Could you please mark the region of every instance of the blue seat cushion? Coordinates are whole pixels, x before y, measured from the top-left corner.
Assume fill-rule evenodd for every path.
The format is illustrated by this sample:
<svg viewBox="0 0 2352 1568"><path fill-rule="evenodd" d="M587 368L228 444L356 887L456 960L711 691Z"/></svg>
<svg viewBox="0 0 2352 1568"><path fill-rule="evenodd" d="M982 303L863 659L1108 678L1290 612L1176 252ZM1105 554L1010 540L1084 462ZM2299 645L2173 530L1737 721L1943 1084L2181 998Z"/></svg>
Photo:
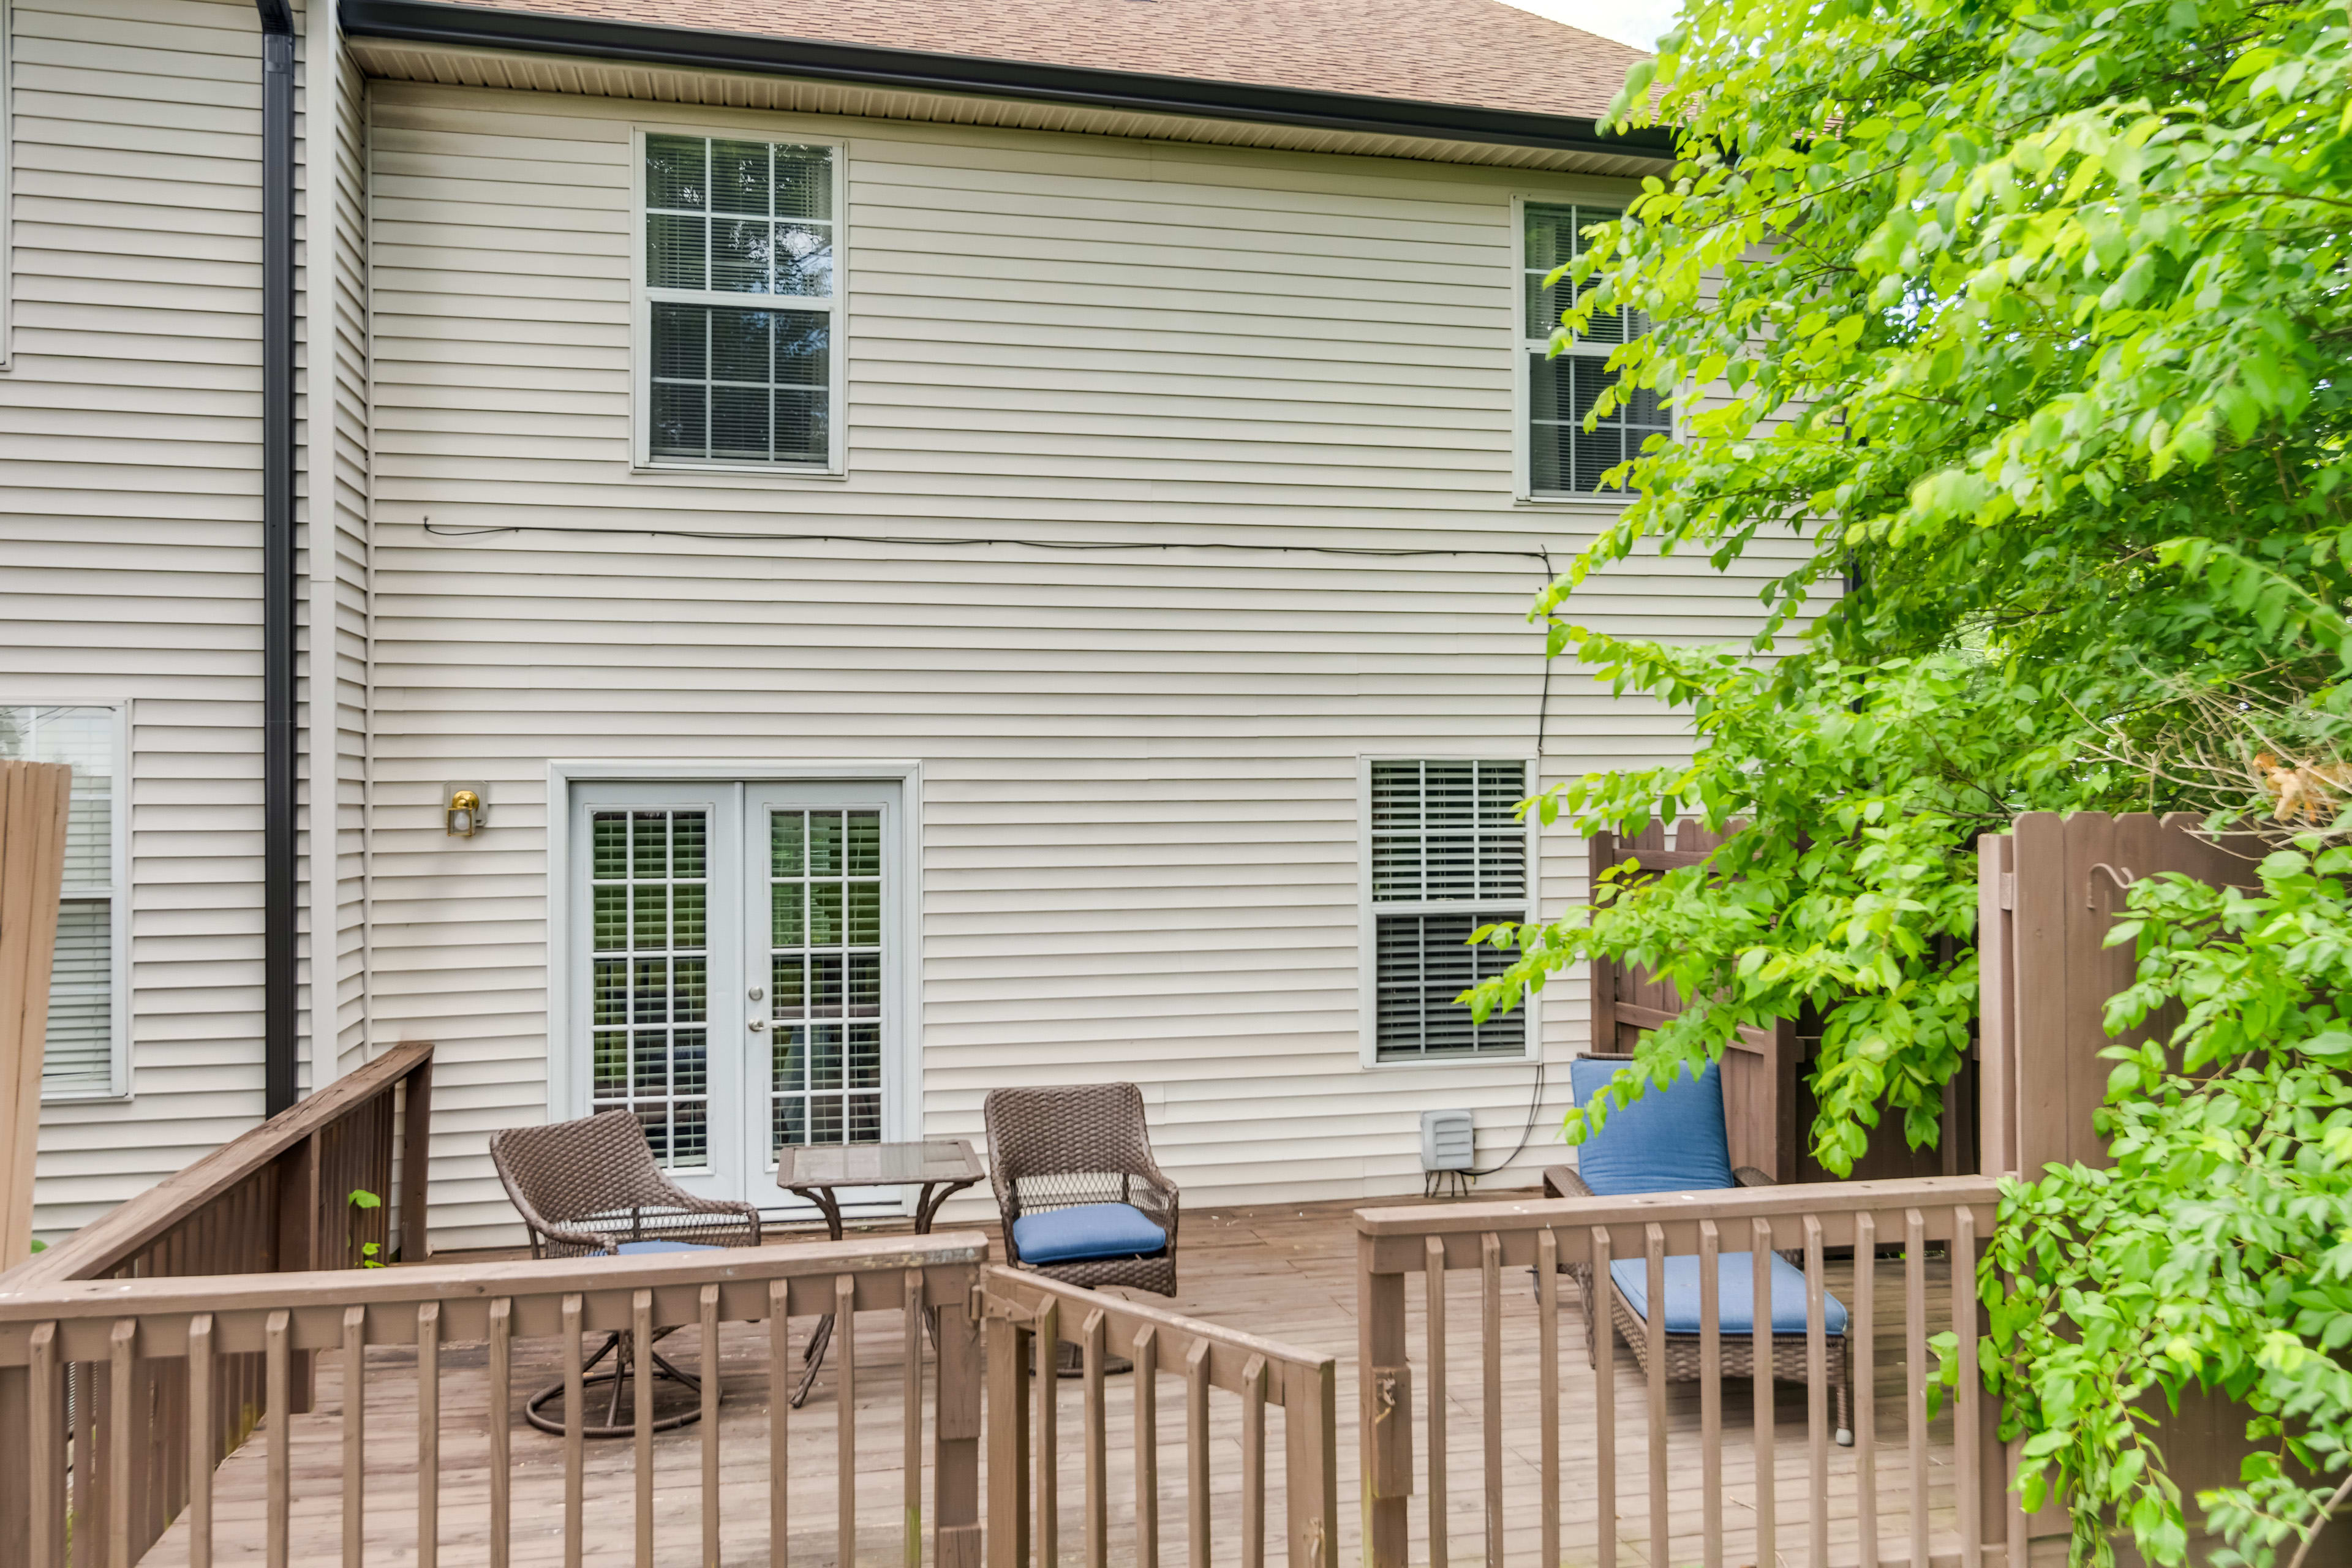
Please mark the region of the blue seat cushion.
<svg viewBox="0 0 2352 1568"><path fill-rule="evenodd" d="M1637 1102L1611 1110L1604 1123L1578 1148L1578 1172L1595 1194L1605 1196L1725 1189L1734 1185L1727 1147L1719 1065L1711 1063L1694 1080L1685 1077L1654 1086ZM1571 1093L1577 1106L1585 1106L1614 1077L1622 1063L1580 1057L1570 1063Z"/></svg>
<svg viewBox="0 0 2352 1568"><path fill-rule="evenodd" d="M1700 1258L1685 1255L1664 1258L1664 1332L1696 1335L1701 1331ZM1749 1253L1723 1253L1717 1258L1719 1329L1726 1336L1753 1333L1753 1277ZM1771 1332L1801 1334L1807 1331L1804 1275L1778 1253L1770 1255ZM1611 1278L1630 1306L1645 1323L1649 1321L1647 1259L1634 1258L1612 1261ZM1825 1334L1840 1336L1846 1331L1848 1312L1840 1301L1824 1292L1823 1313Z"/></svg>
<svg viewBox="0 0 2352 1568"><path fill-rule="evenodd" d="M1083 1262L1147 1256L1160 1252L1167 1245L1166 1232L1132 1205L1108 1203L1065 1207L1023 1215L1013 1222L1013 1237L1021 1262L1033 1265Z"/></svg>
<svg viewBox="0 0 2352 1568"><path fill-rule="evenodd" d="M669 1253L683 1253L721 1249L715 1246L677 1241L647 1239L619 1243L616 1251L623 1255Z"/></svg>

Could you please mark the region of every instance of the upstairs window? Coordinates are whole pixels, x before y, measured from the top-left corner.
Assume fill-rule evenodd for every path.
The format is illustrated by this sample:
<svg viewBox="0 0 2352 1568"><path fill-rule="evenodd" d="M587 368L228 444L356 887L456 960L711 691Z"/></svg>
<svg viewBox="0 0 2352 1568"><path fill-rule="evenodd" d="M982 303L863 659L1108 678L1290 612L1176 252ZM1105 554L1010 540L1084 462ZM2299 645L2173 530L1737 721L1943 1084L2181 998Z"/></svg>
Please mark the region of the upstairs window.
<svg viewBox="0 0 2352 1568"><path fill-rule="evenodd" d="M1528 1024L1524 1006L1477 1024L1457 996L1474 984L1505 972L1514 955L1487 946L1465 945L1475 929L1499 921L1524 921L1529 910L1528 833L1514 808L1527 795L1527 765L1521 761L1374 761L1370 766L1366 868L1369 885L1373 1058L1381 1063L1470 1058L1525 1058Z"/></svg>
<svg viewBox="0 0 2352 1568"><path fill-rule="evenodd" d="M838 385L840 359L838 153L830 146L649 133L643 138L640 320L640 463L831 471L839 469Z"/></svg>
<svg viewBox="0 0 2352 1568"><path fill-rule="evenodd" d="M127 900L121 884L126 796L120 784L123 763L121 710L111 706L0 705L0 759L68 763L72 769L62 889L51 978L42 1079L44 1100L102 1098L127 1094L127 988L122 949L127 937Z"/></svg>
<svg viewBox="0 0 2352 1568"><path fill-rule="evenodd" d="M1672 436L1671 410L1654 391L1636 391L1588 434L1583 424L1602 389L1620 378L1605 363L1616 347L1649 331L1645 315L1629 308L1599 314L1556 358L1549 354L1549 338L1581 291L1567 277L1547 288L1548 274L1584 252L1583 228L1621 218L1620 210L1591 205L1527 203L1523 209L1521 302L1525 381L1526 452L1525 493L1535 498L1604 494L1601 475L1639 453L1650 435Z"/></svg>

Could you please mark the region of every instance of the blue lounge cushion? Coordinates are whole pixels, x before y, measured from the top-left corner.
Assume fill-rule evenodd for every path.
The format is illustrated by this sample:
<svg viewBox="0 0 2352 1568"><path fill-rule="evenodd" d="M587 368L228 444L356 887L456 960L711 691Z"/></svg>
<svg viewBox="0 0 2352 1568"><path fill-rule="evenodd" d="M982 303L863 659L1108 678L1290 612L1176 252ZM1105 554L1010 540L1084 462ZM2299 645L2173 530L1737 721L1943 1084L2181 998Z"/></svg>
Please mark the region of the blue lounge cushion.
<svg viewBox="0 0 2352 1568"><path fill-rule="evenodd" d="M1012 1234L1021 1261L1034 1265L1084 1262L1148 1256L1160 1252L1167 1245L1166 1232L1138 1209L1128 1204L1108 1203L1065 1207L1023 1215L1014 1221Z"/></svg>
<svg viewBox="0 0 2352 1568"><path fill-rule="evenodd" d="M1664 1258L1664 1332L1697 1335L1701 1331L1700 1258L1685 1255ZM1753 1333L1753 1277L1749 1253L1724 1253L1717 1258L1719 1331L1727 1336ZM1802 1334L1807 1331L1804 1273L1777 1254L1770 1254L1771 1333ZM1612 1261L1611 1278L1633 1310L1645 1323L1649 1321L1647 1259L1633 1258ZM1828 1336L1843 1335L1849 1321L1846 1308L1824 1291L1823 1310L1824 1330Z"/></svg>
<svg viewBox="0 0 2352 1568"><path fill-rule="evenodd" d="M1711 1063L1694 1080L1685 1077L1653 1086L1639 1101L1611 1110L1604 1123L1578 1148L1578 1172L1595 1194L1608 1196L1668 1192L1718 1190L1734 1186L1727 1139L1719 1065ZM1576 1104L1583 1107L1613 1078L1622 1063L1580 1057L1570 1063L1571 1092Z"/></svg>
<svg viewBox="0 0 2352 1568"><path fill-rule="evenodd" d="M648 1239L619 1243L616 1249L620 1255L632 1255L667 1253L683 1253L721 1249L712 1245L667 1240Z"/></svg>

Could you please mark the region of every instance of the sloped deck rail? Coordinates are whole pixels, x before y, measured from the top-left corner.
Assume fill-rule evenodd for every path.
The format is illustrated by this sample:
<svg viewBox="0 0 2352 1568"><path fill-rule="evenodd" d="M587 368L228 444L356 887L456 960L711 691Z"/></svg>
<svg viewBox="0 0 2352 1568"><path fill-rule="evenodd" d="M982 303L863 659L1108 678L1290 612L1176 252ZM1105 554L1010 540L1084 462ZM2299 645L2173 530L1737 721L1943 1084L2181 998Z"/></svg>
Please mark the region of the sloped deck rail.
<svg viewBox="0 0 2352 1568"><path fill-rule="evenodd" d="M937 1568L980 1568L979 1452L982 1378L976 1289L989 1243L979 1232L694 1253L222 1278L84 1281L0 1291L0 1365L29 1378L31 1420L4 1433L6 1461L30 1477L26 1562L39 1567L129 1568L152 1542L140 1529L139 1457L164 1438L156 1412L138 1402L144 1373L161 1363L181 1373L188 1563L208 1568L215 1555L214 1476L226 1356L258 1356L269 1410L285 1411L297 1355L334 1357L341 1378L341 1561L363 1562L371 1509L405 1504L414 1510L415 1563L433 1568L444 1543L440 1406L446 1375L488 1380L488 1563L505 1568L519 1543L510 1447L518 1421L514 1371L527 1341L556 1340L566 1387L561 1560L580 1564L593 1527L601 1542L633 1531L635 1561L719 1561L721 1540L764 1534L781 1563L787 1532L789 1394L796 1363L785 1346L788 1316L835 1312L841 1324L834 1484L841 1539L854 1541L858 1496L855 1327L858 1312L898 1314L912 1344L929 1328L938 1346L931 1430L932 1506L924 1508L922 1358L909 1357L898 1415L909 1451L902 1486L903 1563L919 1563L927 1527ZM702 1384L697 1510L681 1541L657 1539L651 1358L638 1358L631 1493L588 1498L584 1460L583 1334L628 1329L643 1341L671 1327L690 1329ZM721 1325L761 1324L767 1341L762 1499L749 1521L721 1510ZM387 1499L370 1495L368 1408L400 1376L414 1379L415 1480ZM261 1531L271 1568L327 1554L293 1536L295 1422L276 1416L262 1426L268 1486ZM65 1386L78 1373L94 1394L68 1448L64 1416ZM407 1347L390 1367L370 1350ZM219 1547L250 1551L250 1529ZM536 1555L547 1521L528 1521ZM306 1504L325 1478L309 1477L302 1487Z"/></svg>
<svg viewBox="0 0 2352 1568"><path fill-rule="evenodd" d="M1975 1268L1998 1195L1991 1177L1953 1177L1451 1206L1370 1209L1359 1213L1359 1404L1368 1565L1398 1568L1407 1562L1412 1499L1422 1496L1431 1568L1448 1563L1457 1414L1475 1403L1480 1439L1473 1464L1486 1568L1514 1561L1615 1566L1630 1552L1653 1566L1680 1562L1977 1568L2001 1556L2013 1531L1996 1412L1977 1389ZM1643 1259L1649 1302L1664 1301L1664 1261L1696 1256L1701 1291L1697 1380L1670 1385L1663 1311L1650 1313L1641 1401L1621 1411L1617 1370L1633 1362L1607 1330L1597 1335L1589 1424L1561 1411L1560 1305L1575 1289L1560 1269L1583 1265L1606 1282L1613 1259ZM1769 1252L1801 1258L1806 1303L1801 1457L1778 1441L1780 1392L1769 1379L1752 1383L1746 1421L1725 1400L1718 1258L1749 1253L1756 1365L1773 1363ZM1847 1304L1855 1404L1853 1447L1832 1447L1826 1293ZM1501 1292L1530 1288L1538 1295L1536 1388L1506 1392ZM1931 1430L1923 1391L1935 1363L1930 1336L1959 1323L1959 1388ZM1562 1517L1563 1437L1572 1462L1591 1471L1597 1500L1590 1519ZM1480 1375L1475 1400L1448 1393L1448 1352L1474 1349ZM1425 1303L1418 1378L1407 1335L1408 1279L1418 1274ZM1448 1282L1468 1273L1476 1282L1476 1324L1448 1313ZM1931 1462L1931 1447L1951 1458L1948 1473Z"/></svg>
<svg viewBox="0 0 2352 1568"><path fill-rule="evenodd" d="M1032 1376L1032 1368L1053 1368L1058 1345L1077 1346L1082 1355L1083 1561L1092 1568L1113 1562L1105 1368L1113 1355L1133 1363L1127 1394L1133 1434L1131 1540L1119 1541L1118 1562L1159 1568L1161 1548L1159 1382L1164 1374L1182 1381L1184 1541L1191 1568L1207 1568L1212 1560L1211 1390L1230 1393L1241 1402L1241 1513L1238 1545L1242 1568L1265 1568L1268 1506L1267 1408L1282 1410L1284 1534L1289 1568L1332 1568L1339 1541L1336 1457L1336 1358L1297 1351L1276 1342L995 1264L983 1283L988 1341L988 1568L1060 1563L1059 1419L1052 1373Z"/></svg>
<svg viewBox="0 0 2352 1568"><path fill-rule="evenodd" d="M391 1252L396 1216L402 1258L424 1257L425 1147L430 1122L432 1044L401 1044L83 1227L67 1241L0 1275L0 1289L15 1299L75 1281L153 1280L347 1268ZM102 1388L110 1357L61 1362L55 1438L64 1442L68 1410L84 1439L111 1401L138 1412L142 1440L124 1447L116 1474L131 1479L118 1488L132 1557L151 1545L189 1500L192 1426L184 1358L150 1358L137 1363L135 1387ZM217 1361L203 1451L218 1457L236 1447L266 1410L310 1408L311 1360L306 1347L291 1360L283 1389L268 1385L262 1355L228 1350ZM26 1432L31 1415L27 1363L0 1361L0 1568L26 1562L31 1541ZM372 1209L351 1205L355 1189L386 1200Z"/></svg>

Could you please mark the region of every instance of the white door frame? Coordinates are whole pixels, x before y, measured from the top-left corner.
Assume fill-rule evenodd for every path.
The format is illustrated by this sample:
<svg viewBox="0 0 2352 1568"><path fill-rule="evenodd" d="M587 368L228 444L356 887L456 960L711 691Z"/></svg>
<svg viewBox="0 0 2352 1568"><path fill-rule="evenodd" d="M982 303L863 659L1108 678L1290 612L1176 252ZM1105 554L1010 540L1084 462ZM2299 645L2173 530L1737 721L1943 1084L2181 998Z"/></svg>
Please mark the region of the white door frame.
<svg viewBox="0 0 2352 1568"><path fill-rule="evenodd" d="M546 973L548 1121L569 1120L588 1114L588 1077L568 1046L575 1022L572 943L575 932L569 876L573 853L572 801L574 784L630 784L733 786L785 783L896 783L901 789L898 863L903 869L889 935L904 956L898 973L898 1036L884 1109L886 1139L914 1140L922 1136L922 1034L920 931L922 811L921 764L914 760L851 760L802 762L552 760L548 763L546 890L548 937ZM779 1193L771 1203L763 1194L754 1196L763 1209L792 1205L792 1200ZM733 806L740 816L743 789L735 787Z"/></svg>

